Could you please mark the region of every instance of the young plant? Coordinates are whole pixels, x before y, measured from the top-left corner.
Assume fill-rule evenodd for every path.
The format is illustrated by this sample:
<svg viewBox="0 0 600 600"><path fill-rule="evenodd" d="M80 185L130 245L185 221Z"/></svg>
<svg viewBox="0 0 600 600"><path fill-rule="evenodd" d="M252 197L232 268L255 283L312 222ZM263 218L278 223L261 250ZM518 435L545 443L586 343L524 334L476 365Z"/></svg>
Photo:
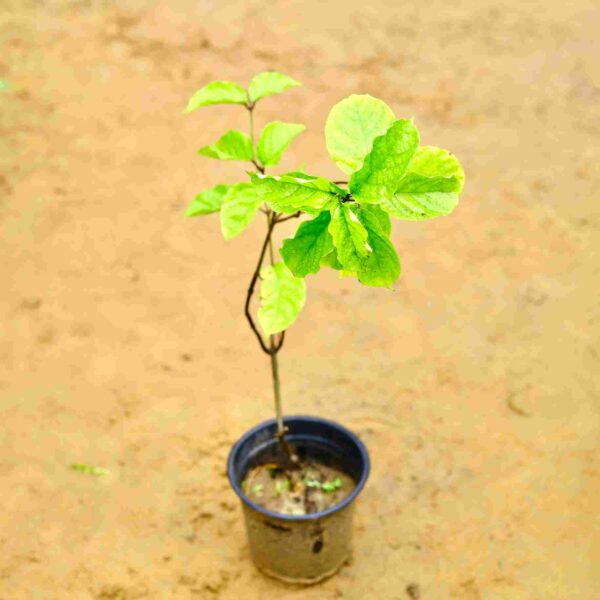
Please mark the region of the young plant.
<svg viewBox="0 0 600 600"><path fill-rule="evenodd" d="M278 439L291 462L298 462L285 437L277 356L284 342L285 332L296 319L305 302L305 277L327 267L339 271L341 277L354 276L364 285L390 288L401 274L400 260L390 239L391 217L406 220L421 220L450 214L457 205L465 174L457 158L445 150L432 146L421 146L418 132L411 119L398 119L384 102L369 95L352 95L335 105L330 111L325 128L325 142L331 158L350 179L334 182L320 176L298 171L269 175L266 170L277 165L288 146L305 129L304 125L274 121L266 124L256 142L254 127L254 114L258 101L300 85L296 80L277 72L263 72L253 78L247 89L229 81L215 81L204 86L192 96L184 112L188 113L205 106L221 104L238 104L247 111L249 132L230 130L214 143L199 150L200 155L221 160L236 160L250 163L255 170L249 174L249 181L217 185L198 194L185 213L190 217L220 212L221 230L226 241L233 238L250 225L259 211L266 216L266 233L248 289L245 304L245 315L263 351L270 357L274 392ZM300 223L294 236L285 240L277 255L273 245L273 232L278 224L307 215L310 219ZM251 302L259 277L261 281L258 320L263 333L259 331L251 312ZM269 265L262 266L268 251Z"/></svg>

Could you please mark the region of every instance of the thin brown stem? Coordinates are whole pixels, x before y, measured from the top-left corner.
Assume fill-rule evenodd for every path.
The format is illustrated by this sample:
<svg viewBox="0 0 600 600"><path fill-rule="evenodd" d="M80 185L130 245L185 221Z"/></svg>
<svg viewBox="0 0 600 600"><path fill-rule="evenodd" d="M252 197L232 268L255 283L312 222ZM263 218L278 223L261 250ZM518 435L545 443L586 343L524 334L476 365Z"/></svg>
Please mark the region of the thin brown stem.
<svg viewBox="0 0 600 600"><path fill-rule="evenodd" d="M250 137L252 145L253 157L254 155L254 120L253 116L254 106L248 106L249 115L250 131Z"/></svg>
<svg viewBox="0 0 600 600"><path fill-rule="evenodd" d="M275 225L275 221L270 216L267 233L262 246L258 261L253 274L248 288L245 306L245 314L251 328L258 340L262 350L267 354L271 355L273 351L272 348L268 347L262 337L255 324L250 311L250 305L257 279L258 279L266 251L270 241L272 231Z"/></svg>
<svg viewBox="0 0 600 600"><path fill-rule="evenodd" d="M251 163L255 166L256 170L262 174L266 173L265 172L265 167L259 163L256 159L252 159Z"/></svg>
<svg viewBox="0 0 600 600"><path fill-rule="evenodd" d="M275 336L270 336L270 344L272 351L270 356L271 360L272 375L274 387L277 434L279 441L289 463L289 468L297 468L299 465L299 460L286 438L287 428L284 424L283 419L280 384L278 363L276 347Z"/></svg>
<svg viewBox="0 0 600 600"><path fill-rule="evenodd" d="M302 215L301 211L297 211L297 212L293 214L286 217L281 217L277 219L276 223L278 224L292 219L298 218Z"/></svg>
<svg viewBox="0 0 600 600"><path fill-rule="evenodd" d="M250 311L250 306L256 283L259 277L264 258L268 247L271 266L275 261L272 239L273 230L277 223L288 219L279 219L278 214L267 206L262 210L267 216L267 231L256 266L249 285L245 305L245 315L263 351L270 356L274 394L275 407L277 426L277 437L287 461L287 467L293 469L299 467L299 460L296 454L286 439L287 428L284 426L277 354L282 347L285 339L285 331L280 332L278 340L275 335L269 336L269 346L265 341L255 324ZM254 151L254 124L253 115L254 105L249 102L246 107L249 113L250 129L250 136L253 154L251 162L259 173L265 174L265 168L256 157ZM288 218L293 218L301 214L297 213Z"/></svg>
<svg viewBox="0 0 600 600"><path fill-rule="evenodd" d="M274 258L274 254L273 247L272 238L270 235L268 244L269 250L270 264L273 265L275 261ZM277 219L276 221L274 214L273 216L274 224L277 224Z"/></svg>

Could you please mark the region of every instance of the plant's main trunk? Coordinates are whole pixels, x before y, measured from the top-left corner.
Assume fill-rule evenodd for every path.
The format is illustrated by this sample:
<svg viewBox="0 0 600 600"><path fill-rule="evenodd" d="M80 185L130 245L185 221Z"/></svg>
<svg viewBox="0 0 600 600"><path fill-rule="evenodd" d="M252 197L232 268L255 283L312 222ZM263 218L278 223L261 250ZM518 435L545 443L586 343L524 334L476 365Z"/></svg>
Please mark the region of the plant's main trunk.
<svg viewBox="0 0 600 600"><path fill-rule="evenodd" d="M277 425L277 437L287 461L286 467L294 469L300 466L299 459L288 442L285 435L287 430L283 422L282 406L277 355L283 344L285 331L281 332L279 341L271 334L268 347L255 324L250 311L250 303L253 295L256 282L260 275L260 270L268 247L271 266L275 261L272 241L271 237L274 227L277 223L277 213L272 212L265 204L265 213L267 217L268 228L258 261L249 286L245 306L245 314L251 328L260 344L262 350L270 356ZM265 174L265 168L257 158L254 151L254 122L253 118L254 104L248 100L246 107L249 113L250 138L252 143L253 155L251 161L258 172ZM300 216L300 211L292 217Z"/></svg>
<svg viewBox="0 0 600 600"><path fill-rule="evenodd" d="M280 384L277 352L272 352L270 355L275 407L277 426L277 436L288 462L287 468L299 468L299 460L293 449L287 440L286 436L287 428L284 426L283 419ZM275 341L274 336L270 336L271 349L275 348Z"/></svg>
<svg viewBox="0 0 600 600"><path fill-rule="evenodd" d="M272 353L270 356L272 375L273 386L274 394L275 410L277 422L277 430L279 436L283 436L285 432L283 420L280 383L277 353ZM270 336L271 346L272 348L274 345L274 337Z"/></svg>

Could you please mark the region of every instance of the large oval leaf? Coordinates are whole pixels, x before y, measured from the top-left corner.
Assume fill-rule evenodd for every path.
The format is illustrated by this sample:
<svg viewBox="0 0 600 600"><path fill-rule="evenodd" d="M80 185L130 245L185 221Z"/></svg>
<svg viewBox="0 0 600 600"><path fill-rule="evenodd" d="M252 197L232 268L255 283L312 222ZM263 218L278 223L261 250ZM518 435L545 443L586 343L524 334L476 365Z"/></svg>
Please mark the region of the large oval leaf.
<svg viewBox="0 0 600 600"><path fill-rule="evenodd" d="M291 214L300 210L311 214L320 212L333 206L339 197L335 185L322 178L303 179L286 175L277 178L269 176L259 176L251 173L251 178L257 192L270 207L277 212Z"/></svg>
<svg viewBox="0 0 600 600"><path fill-rule="evenodd" d="M374 139L385 133L395 120L394 112L382 101L369 95L352 95L333 106L329 114L325 128L326 145L330 155L341 170L347 173L352 173L360 168L366 155L370 152Z"/></svg>
<svg viewBox="0 0 600 600"><path fill-rule="evenodd" d="M362 261L358 273L358 278L361 283L368 286L389 287L399 278L401 269L400 261L394 247L389 238L391 227L389 216L377 205L365 205L356 208L357 215L368 234L368 243L371 249L369 256Z"/></svg>
<svg viewBox="0 0 600 600"><path fill-rule="evenodd" d="M319 271L322 258L327 255L334 249L332 239L328 229L331 218L329 211L324 211L314 219L301 223L294 237L284 241L281 253L285 263L294 275L298 277L304 277L309 274L313 274Z"/></svg>
<svg viewBox="0 0 600 600"><path fill-rule="evenodd" d="M448 215L456 208L465 178L464 172L457 158L445 150L425 145L418 150L408 166L408 171L398 184L394 195L382 202L381 207L394 217L405 220L421 220Z"/></svg>
<svg viewBox="0 0 600 600"><path fill-rule="evenodd" d="M270 335L283 331L289 327L296 319L305 302L305 283L303 279L296 278L282 261L261 269L260 307L258 313L258 320L265 334Z"/></svg>
<svg viewBox="0 0 600 600"><path fill-rule="evenodd" d="M454 177L458 180L460 184L458 189L453 191L461 192L465 179L465 173L457 157L446 150L432 146L422 146L417 151L413 157L408 167L408 173L417 173L429 177Z"/></svg>
<svg viewBox="0 0 600 600"><path fill-rule="evenodd" d="M382 135L374 140L372 149L365 158L362 168L353 174L349 183L349 189L358 202L367 203L379 203L385 199L391 198L396 191L398 185L419 145L419 134L411 120L398 120Z"/></svg>
<svg viewBox="0 0 600 600"><path fill-rule="evenodd" d="M346 204L339 204L332 212L332 217L328 229L332 237L334 245L337 251L337 256L339 261L343 266L345 271L358 272L363 261L368 255L368 250L366 246L368 234L366 230Z"/></svg>

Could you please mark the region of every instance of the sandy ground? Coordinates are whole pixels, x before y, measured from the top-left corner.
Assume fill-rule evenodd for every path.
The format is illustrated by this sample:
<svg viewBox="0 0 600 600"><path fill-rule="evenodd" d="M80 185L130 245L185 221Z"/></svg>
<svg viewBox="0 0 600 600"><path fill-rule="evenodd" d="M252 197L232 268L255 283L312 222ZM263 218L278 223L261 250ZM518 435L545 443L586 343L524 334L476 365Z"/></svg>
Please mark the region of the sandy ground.
<svg viewBox="0 0 600 600"><path fill-rule="evenodd" d="M365 2L220 2L124 0L120 2L3 0L0 5L0 74L12 87L0 93L1 290L0 391L0 600L177 599L408 600L407 586L418 586L421 600L592 600L600 597L599 330L600 8L597 2ZM180 113L192 91L215 77L247 82L256 71L278 69L302 81L305 87L260 105L258 124L277 118L308 124L282 166L294 168L308 160L314 172L340 177L325 151L322 132L328 108L350 92L372 93L386 100L400 117L414 117L424 140L455 151L469 175L461 205L452 217L423 223L396 223L393 236L403 261L403 276L393 292L367 288L329 272L310 278L308 304L288 337L281 362L287 411L336 418L362 435L372 454L373 475L357 506L354 559L339 575L306 591L264 579L250 564L238 502L224 478L224 463L230 444L250 426L272 415L268 366L242 316L243 295L263 231L262 222L227 245L221 240L217 218L184 220L182 212L195 193L220 181L240 181L240 164L221 164L196 156L195 151L231 127L245 127L245 113L236 107L210 108L185 117ZM67 469L74 460L109 468L109 476L96 479Z"/></svg>

